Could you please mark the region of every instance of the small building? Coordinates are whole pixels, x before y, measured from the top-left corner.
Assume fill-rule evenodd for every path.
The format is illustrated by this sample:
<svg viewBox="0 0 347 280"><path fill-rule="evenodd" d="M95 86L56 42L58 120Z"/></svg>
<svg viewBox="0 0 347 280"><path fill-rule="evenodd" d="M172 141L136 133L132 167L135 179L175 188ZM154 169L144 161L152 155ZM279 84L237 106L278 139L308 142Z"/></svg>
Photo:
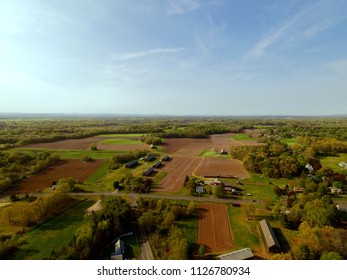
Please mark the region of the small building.
<svg viewBox="0 0 347 280"><path fill-rule="evenodd" d="M340 166L342 168L347 168L347 163L345 162L341 162L337 165Z"/></svg>
<svg viewBox="0 0 347 280"><path fill-rule="evenodd" d="M135 160L131 162L126 164L125 167L128 168L132 168L138 165L139 164L137 160Z"/></svg>
<svg viewBox="0 0 347 280"><path fill-rule="evenodd" d="M270 224L267 219L264 219L259 222L260 224L261 231L262 235L266 248L269 253L279 253L283 250L282 249L274 232Z"/></svg>
<svg viewBox="0 0 347 280"><path fill-rule="evenodd" d="M310 172L312 172L314 169L312 165L308 164L306 164L305 168Z"/></svg>
<svg viewBox="0 0 347 280"><path fill-rule="evenodd" d="M154 160L156 158L154 154L151 154L147 156L144 160L147 162Z"/></svg>
<svg viewBox="0 0 347 280"><path fill-rule="evenodd" d="M119 240L115 243L115 252L111 254L111 259L114 260L123 260L123 256L125 251L125 247L124 243L121 239L117 239Z"/></svg>
<svg viewBox="0 0 347 280"><path fill-rule="evenodd" d="M169 161L170 159L171 158L167 155L165 155L162 159L162 161Z"/></svg>
<svg viewBox="0 0 347 280"><path fill-rule="evenodd" d="M158 168L162 166L162 161L158 161L157 163L153 165L153 168Z"/></svg>
<svg viewBox="0 0 347 280"><path fill-rule="evenodd" d="M143 172L143 176L149 176L155 171L153 167L150 168Z"/></svg>
<svg viewBox="0 0 347 280"><path fill-rule="evenodd" d="M205 187L201 186L202 185L197 185L196 188L196 192L200 194L202 193L206 193L206 191Z"/></svg>
<svg viewBox="0 0 347 280"><path fill-rule="evenodd" d="M294 193L303 193L305 189L302 187L294 187L293 190Z"/></svg>
<svg viewBox="0 0 347 280"><path fill-rule="evenodd" d="M225 149L221 149L220 154L224 155L228 153Z"/></svg>
<svg viewBox="0 0 347 280"><path fill-rule="evenodd" d="M331 194L337 194L335 195L343 194L343 192L341 188L333 187L331 187L330 190Z"/></svg>
<svg viewBox="0 0 347 280"><path fill-rule="evenodd" d="M225 254L218 256L217 259L222 260L248 260L253 258L254 256L250 248L245 248L243 249Z"/></svg>

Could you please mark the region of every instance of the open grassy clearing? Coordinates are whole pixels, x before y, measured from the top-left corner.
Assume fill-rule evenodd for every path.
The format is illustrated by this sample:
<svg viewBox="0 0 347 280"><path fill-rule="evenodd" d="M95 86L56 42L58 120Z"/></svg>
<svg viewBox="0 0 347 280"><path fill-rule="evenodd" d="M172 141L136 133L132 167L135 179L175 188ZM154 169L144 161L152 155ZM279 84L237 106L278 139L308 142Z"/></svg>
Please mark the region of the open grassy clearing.
<svg viewBox="0 0 347 280"><path fill-rule="evenodd" d="M146 134L101 134L103 135L98 135L98 137L107 138L139 138L144 135Z"/></svg>
<svg viewBox="0 0 347 280"><path fill-rule="evenodd" d="M68 244L78 228L82 225L87 222L85 210L96 202L92 200L77 201L79 202L77 204L62 213L58 216L47 221L37 226L22 236L25 243L11 258L20 260L31 259L42 260L49 257L51 250Z"/></svg>
<svg viewBox="0 0 347 280"><path fill-rule="evenodd" d="M253 141L257 140L253 138L248 136L247 134L234 134L236 135L232 135L231 138L235 140L242 141Z"/></svg>
<svg viewBox="0 0 347 280"><path fill-rule="evenodd" d="M288 138L286 139L282 139L282 142L288 145L289 146L291 146L298 143L298 140L295 138Z"/></svg>
<svg viewBox="0 0 347 280"><path fill-rule="evenodd" d="M32 154L40 152L50 152L50 153L58 155L61 159L80 159L85 156L89 156L94 159L108 159L112 158L113 155L121 153L124 153L124 151L105 151L101 150L97 151L85 150L54 150L47 148L12 148L14 149L6 150L6 152L19 152L28 154Z"/></svg>
<svg viewBox="0 0 347 280"><path fill-rule="evenodd" d="M221 154L215 151L203 150L200 154L200 156L205 157L211 157L227 159L232 157L228 154Z"/></svg>
<svg viewBox="0 0 347 280"><path fill-rule="evenodd" d="M99 142L99 144L110 145L128 145L137 144L141 144L141 141L137 140L127 139L121 138L123 139L109 139Z"/></svg>
<svg viewBox="0 0 347 280"><path fill-rule="evenodd" d="M347 168L342 168L339 166L337 165L341 162L347 162L347 154L345 153L341 153L336 157L331 156L327 157L324 157L320 158L322 166L325 167L327 167L331 169L336 172L346 175L347 175Z"/></svg>
<svg viewBox="0 0 347 280"><path fill-rule="evenodd" d="M247 215L242 207L234 207L230 205L228 207L229 222L230 222L232 234L234 242L235 250L246 248L250 248L253 250L260 251L260 242L258 237L256 228L257 226L257 220L247 220Z"/></svg>
<svg viewBox="0 0 347 280"><path fill-rule="evenodd" d="M109 165L109 161L107 160L105 160L99 169L90 177L89 176L88 182L94 183L98 181L104 177L108 172L109 171L108 167Z"/></svg>

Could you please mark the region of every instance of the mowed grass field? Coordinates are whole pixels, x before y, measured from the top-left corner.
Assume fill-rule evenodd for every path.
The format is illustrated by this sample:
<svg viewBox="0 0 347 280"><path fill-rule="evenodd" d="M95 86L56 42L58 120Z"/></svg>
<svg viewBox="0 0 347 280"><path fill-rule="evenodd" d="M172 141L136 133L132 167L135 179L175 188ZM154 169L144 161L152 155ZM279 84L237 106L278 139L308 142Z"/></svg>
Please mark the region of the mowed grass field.
<svg viewBox="0 0 347 280"><path fill-rule="evenodd" d="M242 134L236 134L231 136L232 139L240 141L254 141L257 139L248 136L248 135L244 133Z"/></svg>
<svg viewBox="0 0 347 280"><path fill-rule="evenodd" d="M124 153L124 151L107 151L101 150L97 151L85 150L58 150L46 148L12 148L14 149L7 150L5 151L9 153L14 152L19 152L28 154L32 154L40 152L50 152L50 153L58 155L61 159L80 159L85 156L89 156L94 159L108 159L112 158L113 155L117 154Z"/></svg>
<svg viewBox="0 0 347 280"><path fill-rule="evenodd" d="M98 135L99 137L106 138L139 138L145 134L101 134L103 135Z"/></svg>
<svg viewBox="0 0 347 280"><path fill-rule="evenodd" d="M336 172L346 175L347 175L347 170L346 168L342 168L339 166L337 165L341 162L347 162L347 154L345 153L341 153L336 157L332 157L332 156L320 158L322 166L325 167L327 167L331 169Z"/></svg>
<svg viewBox="0 0 347 280"><path fill-rule="evenodd" d="M10 257L11 259L24 260L30 259L37 260L42 260L49 257L51 250L67 245L68 245L76 231L80 226L87 222L85 210L96 202L95 201L88 199L89 200L75 201L75 205L70 208L59 215L37 226L22 236L24 243L15 254Z"/></svg>
<svg viewBox="0 0 347 280"><path fill-rule="evenodd" d="M137 140L121 138L122 139L109 139L99 142L99 144L112 145L128 145L137 144L141 144L141 141Z"/></svg>

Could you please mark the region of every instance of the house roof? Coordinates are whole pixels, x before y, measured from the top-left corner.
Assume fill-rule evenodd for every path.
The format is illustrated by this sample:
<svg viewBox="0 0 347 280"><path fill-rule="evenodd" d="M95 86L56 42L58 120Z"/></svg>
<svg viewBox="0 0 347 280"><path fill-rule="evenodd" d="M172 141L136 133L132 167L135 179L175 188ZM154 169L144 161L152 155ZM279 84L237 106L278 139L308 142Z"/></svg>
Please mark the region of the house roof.
<svg viewBox="0 0 347 280"><path fill-rule="evenodd" d="M218 259L223 260L244 260L252 258L254 256L250 248L245 248L243 249L225 254L218 256Z"/></svg>
<svg viewBox="0 0 347 280"><path fill-rule="evenodd" d="M281 249L281 247L275 234L274 233L272 228L268 220L264 219L259 222L261 227L262 232L266 243L267 247L270 248L274 246L280 249Z"/></svg>

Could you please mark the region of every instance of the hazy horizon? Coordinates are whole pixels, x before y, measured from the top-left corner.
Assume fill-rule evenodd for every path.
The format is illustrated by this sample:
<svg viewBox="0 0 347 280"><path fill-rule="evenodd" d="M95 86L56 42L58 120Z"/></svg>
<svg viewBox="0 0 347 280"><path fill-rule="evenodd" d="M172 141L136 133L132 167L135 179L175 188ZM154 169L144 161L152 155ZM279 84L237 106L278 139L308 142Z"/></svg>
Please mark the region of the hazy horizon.
<svg viewBox="0 0 347 280"><path fill-rule="evenodd" d="M262 1L222 0L176 0L116 1L68 0L52 1L37 0L27 1L0 1L0 113L52 114L200 116L330 116L346 114L347 96L347 2L343 0L294 0L286 1L266 0Z"/></svg>

